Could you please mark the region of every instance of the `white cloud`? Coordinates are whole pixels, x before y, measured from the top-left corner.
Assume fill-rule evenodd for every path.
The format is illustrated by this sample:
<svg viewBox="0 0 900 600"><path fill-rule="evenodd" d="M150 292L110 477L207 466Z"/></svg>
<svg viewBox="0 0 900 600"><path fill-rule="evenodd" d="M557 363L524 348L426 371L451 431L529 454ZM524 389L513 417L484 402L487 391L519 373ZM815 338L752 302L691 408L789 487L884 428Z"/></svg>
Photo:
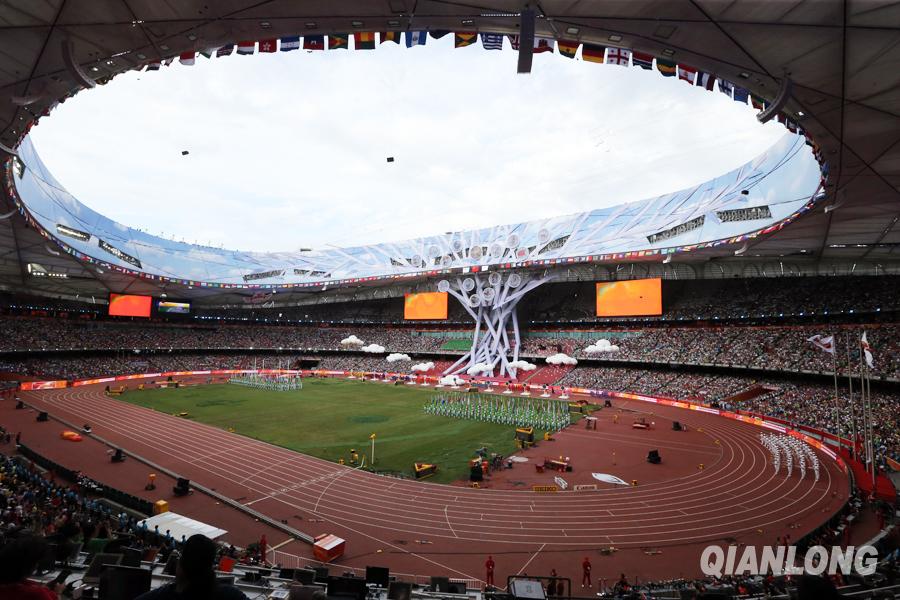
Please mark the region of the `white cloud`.
<svg viewBox="0 0 900 600"><path fill-rule="evenodd" d="M412 49L386 44L371 52L295 52L197 61L196 67L173 66L154 73L130 73L67 101L32 131L36 146L55 177L87 205L126 224L177 238L234 249L279 250L386 241L508 222L513 208L517 219L542 218L641 199L702 182L742 164L775 142L785 130L777 123L758 125L751 108L651 71L563 59L556 54L538 54L531 76L515 74L515 52L485 52L479 46L454 50L449 36Z"/></svg>
<svg viewBox="0 0 900 600"><path fill-rule="evenodd" d="M411 359L407 354L397 353L390 353L386 358L387 361L391 363L405 361L410 361Z"/></svg>
<svg viewBox="0 0 900 600"><path fill-rule="evenodd" d="M463 385L466 381L456 375L447 375L442 377L438 382L442 385L448 385L452 386L457 385Z"/></svg>
<svg viewBox="0 0 900 600"><path fill-rule="evenodd" d="M573 357L571 357L563 353L558 353L549 356L545 359L548 364L555 365L576 365L578 361Z"/></svg>
<svg viewBox="0 0 900 600"><path fill-rule="evenodd" d="M528 371L536 370L537 366L524 360L516 360L518 361L513 361L507 364L510 367L519 370Z"/></svg>
<svg viewBox="0 0 900 600"><path fill-rule="evenodd" d="M342 339L340 343L341 345L350 346L362 346L365 342L354 334L352 334L346 338Z"/></svg>
<svg viewBox="0 0 900 600"><path fill-rule="evenodd" d="M435 366L433 362L425 362L412 365L410 368L411 371L425 372L431 370Z"/></svg>
<svg viewBox="0 0 900 600"><path fill-rule="evenodd" d="M362 347L361 346L360 350L367 353L384 353L386 349L384 346L373 343Z"/></svg>
<svg viewBox="0 0 900 600"><path fill-rule="evenodd" d="M620 346L612 344L608 339L600 339L583 349L584 352L588 354L609 353L617 352Z"/></svg>
<svg viewBox="0 0 900 600"><path fill-rule="evenodd" d="M489 364L483 363L477 363L466 370L466 374L471 375L469 376L487 375L492 372L492 368Z"/></svg>

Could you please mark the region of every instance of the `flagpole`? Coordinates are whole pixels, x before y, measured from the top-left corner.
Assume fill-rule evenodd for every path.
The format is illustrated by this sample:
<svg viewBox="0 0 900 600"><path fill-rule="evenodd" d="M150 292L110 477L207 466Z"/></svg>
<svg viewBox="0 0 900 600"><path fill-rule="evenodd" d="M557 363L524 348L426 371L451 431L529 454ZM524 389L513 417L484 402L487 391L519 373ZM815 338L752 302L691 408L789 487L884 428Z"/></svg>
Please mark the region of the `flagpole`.
<svg viewBox="0 0 900 600"><path fill-rule="evenodd" d="M869 452L868 435L868 415L866 410L865 397L865 390L863 370L864 359L861 344L858 344L859 348L859 364L860 386L860 394L862 410L863 441L866 461L865 465L868 470L868 462L870 458Z"/></svg>
<svg viewBox="0 0 900 600"><path fill-rule="evenodd" d="M840 406L838 392L838 383L836 365L836 341L832 345L833 372L834 380L835 419L836 419L834 432L838 438L838 448L840 451L841 445L841 433ZM835 338L832 334L832 339L835 340Z"/></svg>
<svg viewBox="0 0 900 600"><path fill-rule="evenodd" d="M869 440L871 451L872 460L871 467L871 472L873 488L873 494L875 490L876 478L876 461L874 445L874 420L872 414L872 405L871 396L870 377L868 365L866 365L866 382L867 394L866 392L869 417L870 431Z"/></svg>
<svg viewBox="0 0 900 600"><path fill-rule="evenodd" d="M846 338L847 364L848 366L847 373L849 388L849 402L851 410L851 427L852 431L851 448L853 458L858 459L857 445L858 439L857 421L853 391L852 365L850 347L850 332L846 332Z"/></svg>

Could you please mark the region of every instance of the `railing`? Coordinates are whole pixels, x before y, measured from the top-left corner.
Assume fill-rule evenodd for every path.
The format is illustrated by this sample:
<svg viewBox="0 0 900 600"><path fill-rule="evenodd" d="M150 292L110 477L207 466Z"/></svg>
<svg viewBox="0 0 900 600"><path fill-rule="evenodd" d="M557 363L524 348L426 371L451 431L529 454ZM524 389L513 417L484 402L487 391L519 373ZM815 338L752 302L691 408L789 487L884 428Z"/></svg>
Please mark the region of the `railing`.
<svg viewBox="0 0 900 600"><path fill-rule="evenodd" d="M105 498L120 505L148 516L153 513L153 503L96 481L90 480L90 486L89 493ZM19 453L43 468L68 481L75 483L79 482L79 473L69 469L41 455L23 444L19 444L18 449Z"/></svg>
<svg viewBox="0 0 900 600"><path fill-rule="evenodd" d="M365 577L365 568L352 567L343 565L326 563L310 558L271 549L267 552L267 562L285 568L305 568L312 569L316 567L327 567L339 570L341 574L350 573L357 577ZM428 576L397 572L391 571L391 575L395 577L400 581L421 585L430 585L430 577ZM481 580L464 578L450 578L451 583L462 583L466 585L466 589L480 590L484 584Z"/></svg>

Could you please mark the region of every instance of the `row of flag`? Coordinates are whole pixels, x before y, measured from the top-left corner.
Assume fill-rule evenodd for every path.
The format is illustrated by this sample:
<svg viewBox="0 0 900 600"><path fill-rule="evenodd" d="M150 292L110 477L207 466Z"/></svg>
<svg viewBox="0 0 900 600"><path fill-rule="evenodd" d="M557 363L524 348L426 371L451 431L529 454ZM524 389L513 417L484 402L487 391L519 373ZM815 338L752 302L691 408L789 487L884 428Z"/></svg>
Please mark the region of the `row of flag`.
<svg viewBox="0 0 900 600"><path fill-rule="evenodd" d="M764 98L751 93L748 89L691 66L626 48L599 45L561 39L534 37L534 53L557 52L563 57L575 59L580 48L582 61L652 70L656 69L662 76L674 78L710 91L715 89L743 105L749 103L757 110L764 110L769 104ZM290 52L302 49L312 51L349 49L351 36L356 50L372 50L376 48L376 32L357 32L352 34L337 33L328 35L287 36L280 38L244 41L219 47L206 48L198 53L207 58L260 53ZM427 44L428 37L441 38L452 33L455 49L475 45L479 39L484 50L502 50L506 38L513 50L518 50L520 45L519 36L485 32L405 31L402 40L407 48ZM382 32L377 34L381 44L389 43L401 44L401 32ZM197 51L183 52L178 58L180 64L190 66L195 64ZM174 63L175 57L161 61L154 61L146 65L146 70L154 71ZM800 127L780 113L777 119L793 133L798 133Z"/></svg>
<svg viewBox="0 0 900 600"><path fill-rule="evenodd" d="M814 347L829 354L835 355L835 342L833 334L829 336L815 335L807 339ZM864 331L861 336L860 341L860 349L864 356L867 364L869 368L874 368L874 359L871 347L867 340L867 333Z"/></svg>

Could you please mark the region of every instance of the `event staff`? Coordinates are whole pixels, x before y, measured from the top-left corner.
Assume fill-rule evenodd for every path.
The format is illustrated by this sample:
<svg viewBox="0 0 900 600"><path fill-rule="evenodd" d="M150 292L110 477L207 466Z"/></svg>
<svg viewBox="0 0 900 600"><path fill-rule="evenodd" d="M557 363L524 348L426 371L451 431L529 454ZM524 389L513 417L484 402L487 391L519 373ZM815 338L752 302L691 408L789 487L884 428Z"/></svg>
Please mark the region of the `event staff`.
<svg viewBox="0 0 900 600"><path fill-rule="evenodd" d="M592 587L591 570L591 563L588 557L585 557L582 563L582 568L583 574L582 581L582 585L583 589L587 584L587 587Z"/></svg>
<svg viewBox="0 0 900 600"><path fill-rule="evenodd" d="M491 555L489 555L485 563L486 574L485 581L486 585L490 586L494 586L494 575L495 563Z"/></svg>

